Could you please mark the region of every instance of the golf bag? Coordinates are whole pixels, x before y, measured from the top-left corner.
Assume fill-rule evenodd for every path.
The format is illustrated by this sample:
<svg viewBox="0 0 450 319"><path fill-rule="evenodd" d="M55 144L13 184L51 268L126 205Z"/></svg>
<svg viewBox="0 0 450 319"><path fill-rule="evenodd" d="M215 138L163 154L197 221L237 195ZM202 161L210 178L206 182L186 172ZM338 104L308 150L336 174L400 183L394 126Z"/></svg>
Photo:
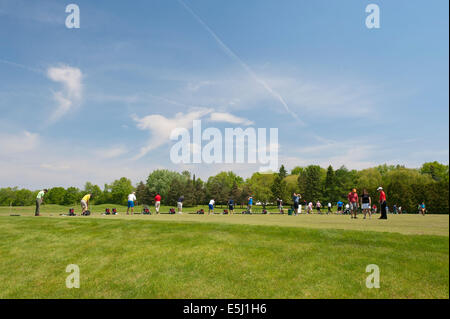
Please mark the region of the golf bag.
<svg viewBox="0 0 450 319"><path fill-rule="evenodd" d="M115 208L112 209L112 214L115 215L119 214L117 213L117 209Z"/></svg>
<svg viewBox="0 0 450 319"><path fill-rule="evenodd" d="M280 209L280 214L284 214L284 209L282 209L284 208Z"/></svg>
<svg viewBox="0 0 450 319"><path fill-rule="evenodd" d="M224 209L223 214L228 214L228 210L226 209Z"/></svg>
<svg viewBox="0 0 450 319"><path fill-rule="evenodd" d="M74 209L72 208L70 208L68 214L68 216L75 216Z"/></svg>
<svg viewBox="0 0 450 319"><path fill-rule="evenodd" d="M201 210L197 211L197 214L204 214L204 210L203 209L199 209Z"/></svg>
<svg viewBox="0 0 450 319"><path fill-rule="evenodd" d="M245 211L243 211L242 214L251 214L251 212L247 210Z"/></svg>
<svg viewBox="0 0 450 319"><path fill-rule="evenodd" d="M83 216L87 216L91 215L91 212L88 210L82 213Z"/></svg>
<svg viewBox="0 0 450 319"><path fill-rule="evenodd" d="M262 212L262 214L268 214L267 210L265 209L263 209Z"/></svg>
<svg viewBox="0 0 450 319"><path fill-rule="evenodd" d="M149 215L152 213L150 212L149 208L145 207L147 208L143 208L142 214Z"/></svg>
<svg viewBox="0 0 450 319"><path fill-rule="evenodd" d="M105 215L110 215L110 210L111 209L107 208L105 210Z"/></svg>
<svg viewBox="0 0 450 319"><path fill-rule="evenodd" d="M169 210L169 214L175 214L175 209L174 208L170 208Z"/></svg>

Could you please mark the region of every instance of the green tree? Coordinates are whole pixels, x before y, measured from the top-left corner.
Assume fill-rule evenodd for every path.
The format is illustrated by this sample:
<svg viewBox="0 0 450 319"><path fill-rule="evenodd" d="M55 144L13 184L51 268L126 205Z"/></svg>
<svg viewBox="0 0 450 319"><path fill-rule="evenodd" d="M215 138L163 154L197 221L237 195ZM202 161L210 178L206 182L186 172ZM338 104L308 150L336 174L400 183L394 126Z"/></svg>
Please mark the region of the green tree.
<svg viewBox="0 0 450 319"><path fill-rule="evenodd" d="M423 174L429 175L434 180L439 182L440 181L444 181L448 182L449 180L449 165L447 165L441 164L436 161L432 162L430 162L424 163L420 169L420 173Z"/></svg>
<svg viewBox="0 0 450 319"><path fill-rule="evenodd" d="M52 204L58 204L63 205L64 203L64 198L66 191L63 187L52 187L48 192L45 197L46 197L46 202Z"/></svg>
<svg viewBox="0 0 450 319"><path fill-rule="evenodd" d="M148 177L147 180L147 185L151 194L154 195L159 192L162 198L162 203L167 204L170 202L167 199L168 194L172 183L174 179L178 179L180 182L183 178L182 175L177 172L166 170L168 169L161 169L153 171Z"/></svg>
<svg viewBox="0 0 450 319"><path fill-rule="evenodd" d="M81 194L78 188L74 187L68 187L64 196L63 203L65 205L72 205L79 202L81 199Z"/></svg>
<svg viewBox="0 0 450 319"><path fill-rule="evenodd" d="M136 189L136 196L137 200L140 204L147 205L151 205L154 201L154 199L148 188L148 186L141 181L137 186Z"/></svg>
<svg viewBox="0 0 450 319"><path fill-rule="evenodd" d="M125 177L123 177L118 180L116 180L110 185L111 193L111 199L113 204L127 205L127 199L128 195L134 191L134 188L131 181Z"/></svg>
<svg viewBox="0 0 450 319"><path fill-rule="evenodd" d="M274 203L277 199L281 199L285 202L287 202L289 198L287 183L285 179L287 175L287 173L283 165L280 168L279 172L276 176L272 183L271 188L272 195L271 199Z"/></svg>

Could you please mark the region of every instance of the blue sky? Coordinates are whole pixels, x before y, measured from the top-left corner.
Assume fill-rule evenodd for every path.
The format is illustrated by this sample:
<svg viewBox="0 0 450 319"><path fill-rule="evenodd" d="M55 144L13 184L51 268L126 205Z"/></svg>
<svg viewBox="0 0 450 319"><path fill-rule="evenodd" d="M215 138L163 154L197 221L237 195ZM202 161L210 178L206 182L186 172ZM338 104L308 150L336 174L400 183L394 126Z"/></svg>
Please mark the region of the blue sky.
<svg viewBox="0 0 450 319"><path fill-rule="evenodd" d="M423 162L436 160L448 164L449 124L448 1L288 1L261 0L243 1L196 0L120 1L74 1L80 8L81 28L67 30L65 8L69 1L0 1L0 187L17 185L25 187L82 186L87 180L102 185L122 176L130 177L135 182L143 179L155 168L187 169L203 178L230 168L246 178L259 167L252 164L173 164L168 157L172 143L167 136L167 127L178 124L176 114L181 112L185 118L201 118L205 127L238 127L279 128L279 163L291 168L297 165L320 164L359 169L385 163L419 167ZM365 8L371 2L380 6L381 29L367 29ZM211 113L224 115L221 121L211 121ZM148 120L147 130L138 126ZM142 149L150 149L142 157Z"/></svg>

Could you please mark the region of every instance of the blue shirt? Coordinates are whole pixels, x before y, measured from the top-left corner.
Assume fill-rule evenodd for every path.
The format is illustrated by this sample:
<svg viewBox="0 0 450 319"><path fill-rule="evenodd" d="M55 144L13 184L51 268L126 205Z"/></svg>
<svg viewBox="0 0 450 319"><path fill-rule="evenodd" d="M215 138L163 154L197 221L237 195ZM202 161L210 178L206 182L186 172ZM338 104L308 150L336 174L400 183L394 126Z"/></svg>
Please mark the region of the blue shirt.
<svg viewBox="0 0 450 319"><path fill-rule="evenodd" d="M343 206L343 202L339 201L337 203L338 206Z"/></svg>
<svg viewBox="0 0 450 319"><path fill-rule="evenodd" d="M248 202L249 205L252 205L253 201L253 198L250 198Z"/></svg>
<svg viewBox="0 0 450 319"><path fill-rule="evenodd" d="M301 199L297 196L293 196L293 198L294 202L298 204L299 203L299 199Z"/></svg>

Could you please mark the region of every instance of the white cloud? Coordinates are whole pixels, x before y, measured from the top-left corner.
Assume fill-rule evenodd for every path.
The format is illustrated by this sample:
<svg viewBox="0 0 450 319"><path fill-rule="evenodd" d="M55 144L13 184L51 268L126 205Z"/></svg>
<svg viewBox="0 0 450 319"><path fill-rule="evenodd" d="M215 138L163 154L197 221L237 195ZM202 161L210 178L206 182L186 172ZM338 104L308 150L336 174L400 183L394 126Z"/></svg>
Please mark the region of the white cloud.
<svg viewBox="0 0 450 319"><path fill-rule="evenodd" d="M149 115L139 119L136 115L132 117L137 123L137 127L142 130L147 130L150 132L151 136L146 146L143 146L136 158L139 158L145 155L149 152L168 142L169 142L172 130L179 128L192 129L193 121L199 119L208 114L213 110L204 108L199 108L185 114L180 112L176 114L174 118L167 118L161 115Z"/></svg>
<svg viewBox="0 0 450 319"><path fill-rule="evenodd" d="M7 133L0 133L0 148L3 154L7 155L13 153L21 153L33 150L37 148L40 142L40 138L37 133L33 133L26 131L21 132L21 133L16 135Z"/></svg>
<svg viewBox="0 0 450 319"><path fill-rule="evenodd" d="M127 149L123 146L113 146L115 147L101 149L97 149L94 153L97 157L102 158L109 159L113 158L118 157L126 153L127 153Z"/></svg>
<svg viewBox="0 0 450 319"><path fill-rule="evenodd" d="M47 71L47 75L52 81L60 83L63 85L63 90L52 93L57 104L57 108L50 117L51 121L56 121L68 112L73 107L80 104L82 97L82 73L80 69L68 66L62 66L60 67L50 67Z"/></svg>
<svg viewBox="0 0 450 319"><path fill-rule="evenodd" d="M233 124L252 125L254 124L254 122L244 118L238 117L232 114L224 112L214 112L210 114L210 116L209 120L213 122L224 122Z"/></svg>

